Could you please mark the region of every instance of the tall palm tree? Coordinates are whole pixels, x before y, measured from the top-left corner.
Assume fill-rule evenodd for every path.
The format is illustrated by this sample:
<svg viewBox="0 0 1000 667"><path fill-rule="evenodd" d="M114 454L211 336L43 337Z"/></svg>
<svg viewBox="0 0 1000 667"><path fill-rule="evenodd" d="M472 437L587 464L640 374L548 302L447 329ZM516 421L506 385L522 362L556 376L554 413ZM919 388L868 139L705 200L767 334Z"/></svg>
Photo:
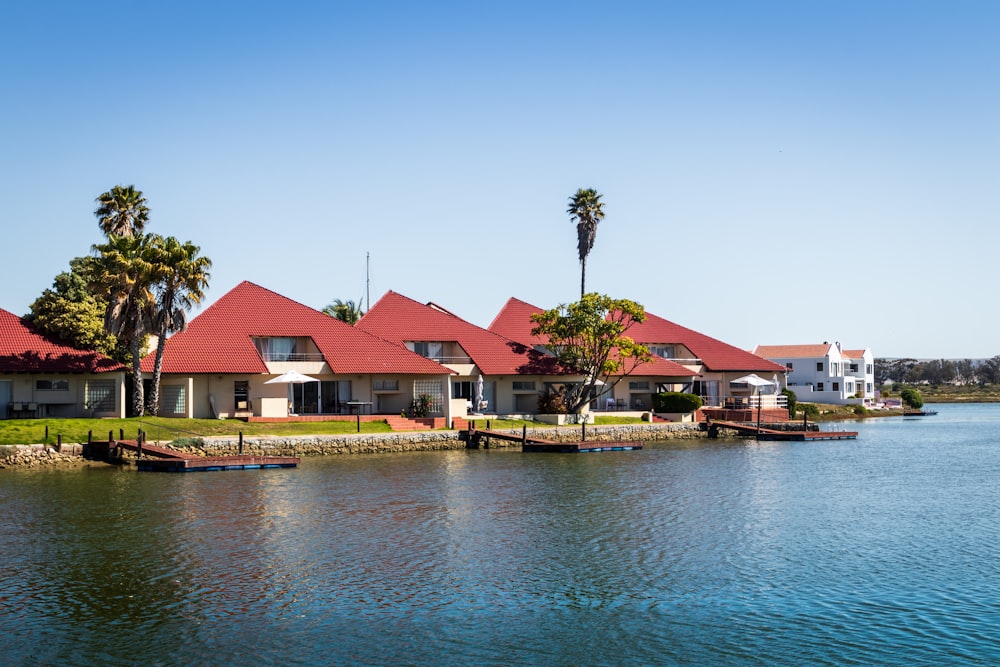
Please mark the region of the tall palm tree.
<svg viewBox="0 0 1000 667"><path fill-rule="evenodd" d="M323 308L322 312L330 316L349 324L354 325L358 322L363 314L359 303L357 304L352 300L345 301L337 299L332 303Z"/></svg>
<svg viewBox="0 0 1000 667"><path fill-rule="evenodd" d="M126 186L116 185L111 190L100 195L96 200L98 207L94 212L105 235L132 236L141 235L149 218L149 209L146 204L146 199L142 192L138 190L132 185Z"/></svg>
<svg viewBox="0 0 1000 667"><path fill-rule="evenodd" d="M570 215L571 222L577 223L578 245L578 251L581 264L581 299L585 293L585 283L586 261L595 241L597 225L604 217L602 197L596 190L591 188L586 189L580 188L570 199L570 205L566 212Z"/></svg>
<svg viewBox="0 0 1000 667"><path fill-rule="evenodd" d="M131 365L130 373L133 384L133 414L141 417L144 413L142 375L140 366L143 340L148 332L155 301L152 286L157 277L156 254L151 251L148 235L120 236L111 234L107 243L93 246L93 250L97 255L91 268L90 282L93 293L107 304L105 315L105 331L113 335L129 349Z"/></svg>
<svg viewBox="0 0 1000 667"><path fill-rule="evenodd" d="M208 285L212 263L210 259L198 255L200 248L189 241L181 243L174 237L163 238L155 234L150 243L157 279L153 287L155 301L151 322L152 331L158 336L150 395L147 403L150 413L159 415L159 390L166 339L172 333L185 330L187 325L187 312L204 299L204 290Z"/></svg>

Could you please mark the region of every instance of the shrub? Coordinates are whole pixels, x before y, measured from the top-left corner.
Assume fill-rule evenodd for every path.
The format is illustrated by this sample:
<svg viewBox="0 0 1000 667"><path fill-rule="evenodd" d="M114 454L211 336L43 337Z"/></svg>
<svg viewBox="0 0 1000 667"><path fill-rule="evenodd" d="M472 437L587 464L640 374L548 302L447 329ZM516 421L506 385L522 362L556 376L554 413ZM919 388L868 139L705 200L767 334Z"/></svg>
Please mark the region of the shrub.
<svg viewBox="0 0 1000 667"><path fill-rule="evenodd" d="M796 413L797 397L794 392L786 387L781 392L782 395L786 396L789 418L794 418Z"/></svg>
<svg viewBox="0 0 1000 667"><path fill-rule="evenodd" d="M561 387L557 388L552 388L545 392L539 394L537 412L540 414L568 414L568 409L565 400L565 389Z"/></svg>
<svg viewBox="0 0 1000 667"><path fill-rule="evenodd" d="M816 404L812 403L802 403L801 407L803 411L808 417L817 418L820 416L820 412L819 408Z"/></svg>
<svg viewBox="0 0 1000 667"><path fill-rule="evenodd" d="M658 394L653 395L652 400L654 411L661 413L686 413L693 412L703 406L703 400L698 396L693 394L676 392L663 392Z"/></svg>

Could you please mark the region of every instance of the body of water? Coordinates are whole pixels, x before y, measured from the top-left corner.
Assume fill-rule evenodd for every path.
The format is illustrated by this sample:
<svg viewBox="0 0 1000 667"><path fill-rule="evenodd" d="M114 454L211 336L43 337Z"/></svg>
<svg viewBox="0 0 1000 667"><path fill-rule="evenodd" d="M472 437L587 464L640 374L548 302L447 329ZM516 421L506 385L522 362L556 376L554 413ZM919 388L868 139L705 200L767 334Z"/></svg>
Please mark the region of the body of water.
<svg viewBox="0 0 1000 667"><path fill-rule="evenodd" d="M1000 484L1000 405L942 405L938 416L873 420L836 427L859 431L858 441L762 444L747 440L650 442L643 451L582 454L524 454L516 450L460 451L307 459L295 470L160 474L111 469L3 471L0 475L2 578L0 582L0 664L11 665L961 665L1000 664Z"/></svg>

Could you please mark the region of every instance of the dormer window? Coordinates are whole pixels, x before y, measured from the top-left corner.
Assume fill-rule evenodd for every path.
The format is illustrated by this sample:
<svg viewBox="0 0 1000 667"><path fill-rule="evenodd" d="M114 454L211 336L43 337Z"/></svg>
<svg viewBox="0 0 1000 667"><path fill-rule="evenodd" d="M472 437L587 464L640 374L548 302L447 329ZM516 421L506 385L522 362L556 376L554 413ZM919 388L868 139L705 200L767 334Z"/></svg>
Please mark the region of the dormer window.
<svg viewBox="0 0 1000 667"><path fill-rule="evenodd" d="M270 337L266 338L258 338L254 339L255 346L264 360L269 362L278 361L289 361L294 359L297 352L297 339L293 337Z"/></svg>
<svg viewBox="0 0 1000 667"><path fill-rule="evenodd" d="M443 349L443 342L434 342L418 341L416 342L408 342L407 347L417 354L429 359L436 360L442 359Z"/></svg>
<svg viewBox="0 0 1000 667"><path fill-rule="evenodd" d="M671 345L649 345L648 348L651 354L666 359L671 359L675 358L675 346Z"/></svg>

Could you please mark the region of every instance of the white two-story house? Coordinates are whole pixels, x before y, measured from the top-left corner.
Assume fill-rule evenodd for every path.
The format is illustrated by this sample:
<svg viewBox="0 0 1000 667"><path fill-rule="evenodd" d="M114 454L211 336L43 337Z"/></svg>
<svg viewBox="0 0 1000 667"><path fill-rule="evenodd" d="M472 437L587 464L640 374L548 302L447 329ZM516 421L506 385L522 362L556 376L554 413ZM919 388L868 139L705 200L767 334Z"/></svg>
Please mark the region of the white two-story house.
<svg viewBox="0 0 1000 667"><path fill-rule="evenodd" d="M875 402L874 357L869 349L844 350L839 342L831 343L825 342L821 344L793 345L758 345L753 353L784 366L787 370L787 387L794 392L798 401L837 404L850 404L871 405Z"/></svg>

